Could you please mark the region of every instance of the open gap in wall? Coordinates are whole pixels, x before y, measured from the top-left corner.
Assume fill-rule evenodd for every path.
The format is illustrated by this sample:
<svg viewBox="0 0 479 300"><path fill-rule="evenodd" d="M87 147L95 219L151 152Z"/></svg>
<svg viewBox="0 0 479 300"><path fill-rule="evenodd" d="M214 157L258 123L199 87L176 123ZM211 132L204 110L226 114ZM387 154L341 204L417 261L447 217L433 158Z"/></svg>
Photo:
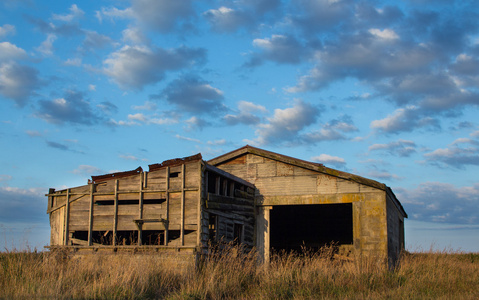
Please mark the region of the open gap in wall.
<svg viewBox="0 0 479 300"><path fill-rule="evenodd" d="M112 245L113 237L113 232L111 231L92 231L92 243L96 244L107 245Z"/></svg>
<svg viewBox="0 0 479 300"><path fill-rule="evenodd" d="M143 202L144 205L153 204L161 204L167 200L165 199L144 199ZM139 204L139 200L119 200L118 203L118 205L137 205ZM114 205L114 200L96 200L95 203L95 205Z"/></svg>
<svg viewBox="0 0 479 300"><path fill-rule="evenodd" d="M342 203L340 204L297 205L282 205L274 206L270 213L270 244L273 251L296 251L300 252L304 249L308 249L316 251L322 247L333 243L338 245L353 244L353 228L352 207L352 203Z"/></svg>
<svg viewBox="0 0 479 300"><path fill-rule="evenodd" d="M120 245L137 245L138 243L138 231L134 230L136 231L117 231L117 244Z"/></svg>
<svg viewBox="0 0 479 300"><path fill-rule="evenodd" d="M163 230L143 230L142 233L142 244L145 245L163 245L164 243L165 231Z"/></svg>

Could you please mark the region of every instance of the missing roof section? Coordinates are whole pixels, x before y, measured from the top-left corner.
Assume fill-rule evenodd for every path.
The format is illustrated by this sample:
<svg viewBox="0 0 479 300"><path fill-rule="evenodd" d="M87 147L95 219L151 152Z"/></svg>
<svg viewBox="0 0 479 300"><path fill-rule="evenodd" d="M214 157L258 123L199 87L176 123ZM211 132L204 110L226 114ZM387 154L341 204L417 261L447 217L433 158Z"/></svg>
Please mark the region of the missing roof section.
<svg viewBox="0 0 479 300"><path fill-rule="evenodd" d="M92 178L91 182L94 183L104 182L104 181L126 177L138 174L140 174L143 170L140 165L137 169L129 171L112 173L96 176L91 176Z"/></svg>
<svg viewBox="0 0 479 300"><path fill-rule="evenodd" d="M202 158L201 152L197 154L192 156L181 158L177 158L169 160L164 161L161 163L153 164L149 165L149 172L160 169L167 166L171 166L169 167L181 165L187 162L199 160L203 159Z"/></svg>

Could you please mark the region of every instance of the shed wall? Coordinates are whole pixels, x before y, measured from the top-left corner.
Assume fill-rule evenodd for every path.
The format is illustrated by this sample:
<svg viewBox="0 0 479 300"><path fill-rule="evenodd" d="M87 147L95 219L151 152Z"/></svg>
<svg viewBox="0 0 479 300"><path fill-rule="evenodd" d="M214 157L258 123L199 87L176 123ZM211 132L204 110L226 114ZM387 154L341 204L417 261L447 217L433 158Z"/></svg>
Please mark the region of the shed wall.
<svg viewBox="0 0 479 300"><path fill-rule="evenodd" d="M216 166L236 176L240 177L256 185L255 197L256 205L263 208L258 208L257 213L256 241L258 250L267 261L269 257L269 225L270 211L276 205L297 205L343 203L353 203L353 235L354 245L350 247L343 247L348 250L355 249L362 252L372 253L387 256L387 248L386 195L384 190L379 189L348 180L274 160L251 153L248 153Z"/></svg>

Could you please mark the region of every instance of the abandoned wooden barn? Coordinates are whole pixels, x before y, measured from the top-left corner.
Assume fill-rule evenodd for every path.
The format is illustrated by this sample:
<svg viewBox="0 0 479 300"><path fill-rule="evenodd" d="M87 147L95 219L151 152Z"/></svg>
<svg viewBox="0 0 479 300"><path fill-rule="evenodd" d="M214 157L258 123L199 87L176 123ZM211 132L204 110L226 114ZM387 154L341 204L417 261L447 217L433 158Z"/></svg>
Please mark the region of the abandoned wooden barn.
<svg viewBox="0 0 479 300"><path fill-rule="evenodd" d="M95 176L86 185L58 191L50 189L48 196L48 212L50 216L51 232L51 247L68 247L75 250L101 250L111 249L115 251L129 249L136 251L147 250L182 252L186 254L197 254L208 249L208 244L220 240L224 242L240 242L248 248L254 247L254 185L205 163L200 154L194 156L166 161L160 164L149 165L149 172L144 172L141 168L131 171Z"/></svg>
<svg viewBox="0 0 479 300"><path fill-rule="evenodd" d="M333 241L338 243L340 251L344 254L355 252L359 254L373 254L387 258L391 264L395 263L404 247L404 219L408 216L390 188L379 182L348 173L328 168L321 164L309 162L256 148L248 145L208 161L208 164L212 165L249 182L255 186L256 222L256 246L260 256L265 260L269 260L271 250L294 250L303 247L316 249Z"/></svg>
<svg viewBox="0 0 479 300"><path fill-rule="evenodd" d="M261 260L268 261L272 251L297 250L303 247L316 249L334 241L339 247L339 251L345 255L352 253L381 255L394 264L404 246L404 219L408 216L390 188L379 182L329 168L317 163L309 162L249 146L246 146L205 162L200 154L186 158L169 160L159 164L150 165L147 173L141 169L92 177L88 185L57 191L51 188L48 197L48 210L51 227L51 247L68 247L75 250L122 249L169 251L196 254L206 253L209 244L219 241L241 243L247 248L256 247Z"/></svg>

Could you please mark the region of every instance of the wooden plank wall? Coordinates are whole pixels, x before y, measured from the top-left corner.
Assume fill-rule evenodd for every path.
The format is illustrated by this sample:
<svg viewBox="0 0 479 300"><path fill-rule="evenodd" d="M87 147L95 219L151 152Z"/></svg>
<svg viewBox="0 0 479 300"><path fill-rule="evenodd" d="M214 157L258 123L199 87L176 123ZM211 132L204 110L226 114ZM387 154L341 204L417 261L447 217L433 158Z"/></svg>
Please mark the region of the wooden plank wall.
<svg viewBox="0 0 479 300"><path fill-rule="evenodd" d="M209 170L205 175L203 196L205 197L204 207L202 210L202 228L201 243L205 248L210 243L216 244L234 242L243 244L246 248L251 249L254 245L254 230L255 226L254 205L254 191L253 187L234 180L230 174L227 178L224 173L219 173ZM211 241L209 231L211 225L215 226L216 235ZM235 240L235 227L241 231L240 236L240 240ZM211 215L215 215L215 224L208 224ZM210 190L207 189L210 185Z"/></svg>
<svg viewBox="0 0 479 300"><path fill-rule="evenodd" d="M93 245L99 241L92 241L101 233L105 238L101 243L107 245L116 245L122 242L114 239L118 232L131 232L133 236L141 236L139 232L150 231L159 231L171 239L163 238L163 244L173 246L196 246L198 238L197 232L198 224L202 160L196 160L180 165L168 166L149 172L143 172L126 177L114 179L60 191L49 193L48 213L50 214L51 234L51 245L70 245L74 244ZM81 238L72 238L82 232ZM162 218L165 222L159 222Z"/></svg>
<svg viewBox="0 0 479 300"><path fill-rule="evenodd" d="M338 203L353 203L353 222L354 248L366 253L387 253L387 230L385 194L384 190L341 178L263 157L255 154L247 153L232 160L217 166L224 171L244 179L256 186L255 201L258 208L256 236L257 248L266 261L269 256L269 226L268 221L269 209L274 209L274 205L300 205Z"/></svg>

